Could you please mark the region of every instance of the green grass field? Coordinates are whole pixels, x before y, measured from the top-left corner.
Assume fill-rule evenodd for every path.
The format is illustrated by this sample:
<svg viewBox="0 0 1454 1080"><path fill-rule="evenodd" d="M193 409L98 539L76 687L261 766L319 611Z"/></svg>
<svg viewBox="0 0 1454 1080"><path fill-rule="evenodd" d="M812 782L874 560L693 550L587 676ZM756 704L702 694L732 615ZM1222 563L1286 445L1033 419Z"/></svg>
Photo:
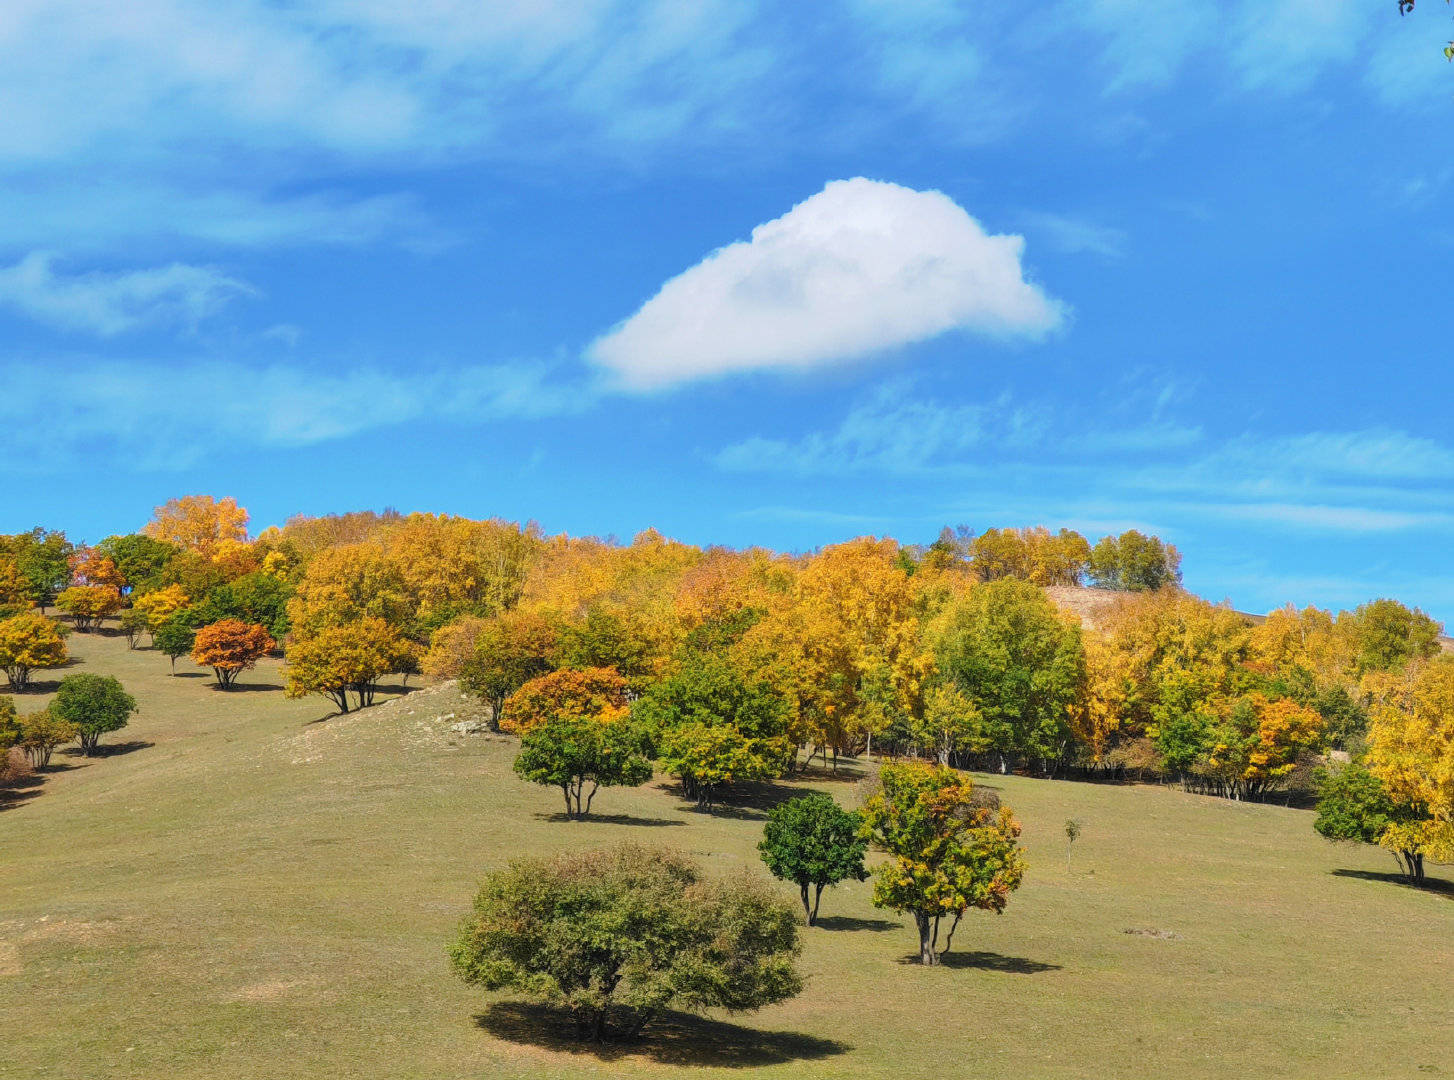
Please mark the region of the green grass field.
<svg viewBox="0 0 1454 1080"><path fill-rule="evenodd" d="M513 740L448 732L457 695L427 692L338 719L323 700L285 701L276 663L264 663L227 694L185 663L174 679L160 654L128 651L120 638L74 636L75 668L117 674L143 705L129 729L107 738L126 752L89 760L61 752L43 783L12 792L0 814L0 1076L93 1078L592 1077L659 1075L826 1077L1398 1077L1454 1074L1454 891L1413 890L1390 880L1394 860L1377 850L1330 845L1312 833L1308 811L1223 802L1164 789L984 777L1020 815L1031 871L1004 916L970 915L941 969L908 964L917 942L908 920L871 908L868 885L848 884L824 895L824 927L805 932L805 993L753 1016L668 1022L645 1044L605 1051L575 1047L537 1010L489 1003L450 974L444 951L482 873L516 854L632 840L686 848L723 872L756 862L762 810L748 804L708 817L683 804L666 785L602 792L595 822L556 821L558 792L524 785L512 775ZM1067 873L1063 822L1072 816L1085 824ZM852 779L814 779L851 805ZM35 692L17 702L27 712L46 698Z"/></svg>

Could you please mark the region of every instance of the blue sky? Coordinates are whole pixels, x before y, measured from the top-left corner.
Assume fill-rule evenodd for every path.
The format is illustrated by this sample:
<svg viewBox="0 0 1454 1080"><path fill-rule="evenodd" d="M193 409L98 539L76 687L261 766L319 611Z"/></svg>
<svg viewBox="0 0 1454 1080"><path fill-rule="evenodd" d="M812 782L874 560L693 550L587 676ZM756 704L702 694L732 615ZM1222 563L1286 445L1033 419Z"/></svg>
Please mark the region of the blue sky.
<svg viewBox="0 0 1454 1080"><path fill-rule="evenodd" d="M465 0L268 2L9 0L0 11L0 428L0 531L43 523L89 539L138 527L156 502L191 491L237 495L259 528L300 512L392 507L538 520L546 530L628 536L650 524L684 540L803 549L867 532L926 542L945 524L1074 526L1091 536L1140 526L1180 545L1191 589L1257 611L1288 601L1340 607L1388 594L1454 619L1454 580L1444 563L1454 504L1448 301L1454 243L1454 163L1448 150L1454 71L1438 54L1454 26L1434 3L1405 18L1369 0L1085 0L1014 5L874 0L779 6L735 0L469 2Z"/></svg>

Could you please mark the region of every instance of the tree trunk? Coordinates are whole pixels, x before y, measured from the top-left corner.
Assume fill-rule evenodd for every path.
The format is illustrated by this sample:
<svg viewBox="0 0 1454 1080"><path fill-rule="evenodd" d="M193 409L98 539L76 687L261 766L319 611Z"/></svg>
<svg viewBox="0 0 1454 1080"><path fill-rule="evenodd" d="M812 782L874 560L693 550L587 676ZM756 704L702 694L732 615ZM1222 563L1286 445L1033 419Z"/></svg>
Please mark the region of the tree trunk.
<svg viewBox="0 0 1454 1080"><path fill-rule="evenodd" d="M915 912L915 917L919 932L920 942L920 963L927 966L935 965L937 959L933 946L933 919L930 915Z"/></svg>
<svg viewBox="0 0 1454 1080"><path fill-rule="evenodd" d="M815 892L812 912L809 921L809 925L817 925L818 912L824 885L820 883L815 883Z"/></svg>
<svg viewBox="0 0 1454 1080"><path fill-rule="evenodd" d="M812 926L815 921L815 911L810 907L809 896L809 884L806 880L800 882L801 900L804 908L807 925Z"/></svg>

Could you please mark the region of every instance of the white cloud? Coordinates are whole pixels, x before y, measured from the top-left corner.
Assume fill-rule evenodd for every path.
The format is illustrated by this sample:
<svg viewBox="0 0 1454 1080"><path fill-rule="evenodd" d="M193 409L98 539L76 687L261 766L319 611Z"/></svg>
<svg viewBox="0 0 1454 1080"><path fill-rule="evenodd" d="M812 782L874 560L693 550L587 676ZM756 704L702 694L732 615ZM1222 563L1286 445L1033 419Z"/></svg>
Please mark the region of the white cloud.
<svg viewBox="0 0 1454 1080"><path fill-rule="evenodd" d="M240 448L284 448L304 446L418 421L478 422L568 414L589 406L591 394L553 378L550 369L534 363L429 367L399 373L375 367L323 370L302 364L249 364L225 360L178 364L95 360L76 363L60 360L49 364L25 363L0 364L0 378L8 392L0 398L0 460L15 466L36 464L28 445L35 415L45 415L48 444L60 457L115 451L142 468L179 469L218 452L234 453Z"/></svg>
<svg viewBox="0 0 1454 1080"><path fill-rule="evenodd" d="M727 373L771 369L803 369L852 360L958 329L999 337L1041 338L1063 322L1063 307L1024 279L1021 236L988 235L977 221L945 195L862 178L834 182L781 217L754 228L751 239L727 245L667 283L638 312L588 347L588 358L611 373L627 388L645 390Z"/></svg>
<svg viewBox="0 0 1454 1080"><path fill-rule="evenodd" d="M78 330L109 336L151 325L166 324L192 328L237 297L256 295L256 290L244 282L226 275L214 268L176 263L159 267L115 272L57 273L53 254L35 251L13 266L0 267L0 305L7 305L32 318L66 330Z"/></svg>

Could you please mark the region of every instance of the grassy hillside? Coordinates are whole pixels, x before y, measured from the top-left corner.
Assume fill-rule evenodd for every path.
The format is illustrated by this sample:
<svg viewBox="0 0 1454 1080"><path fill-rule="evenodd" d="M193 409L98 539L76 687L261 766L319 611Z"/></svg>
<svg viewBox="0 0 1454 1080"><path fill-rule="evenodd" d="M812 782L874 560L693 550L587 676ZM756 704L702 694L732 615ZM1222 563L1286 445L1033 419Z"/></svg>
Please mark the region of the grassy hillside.
<svg viewBox="0 0 1454 1080"><path fill-rule="evenodd" d="M92 761L64 754L43 784L17 792L0 814L0 1077L534 1077L661 1075L834 1077L1191 1077L1418 1076L1454 1073L1454 894L1395 885L1388 855L1321 842L1304 811L1222 802L1169 790L985 777L1021 815L1032 870L1004 916L969 916L943 969L907 964L916 944L908 921L870 907L868 885L845 885L824 897L825 926L806 933L806 993L752 1017L669 1024L648 1044L602 1053L561 1042L549 1019L528 1008L494 1007L450 976L443 952L482 872L517 853L632 839L687 848L723 871L755 862L762 810L750 804L705 817L660 785L599 795L599 821L556 821L558 793L521 784L511 773L512 740L449 733L460 701L452 689L414 694L360 714L325 720L326 702L283 700L277 666L266 663L226 695L190 666L173 679L164 658L113 638L74 637L78 668L118 674L144 707L126 731L108 738L126 751ZM1085 824L1067 873L1063 824L1071 816ZM852 779L813 781L851 804Z"/></svg>

